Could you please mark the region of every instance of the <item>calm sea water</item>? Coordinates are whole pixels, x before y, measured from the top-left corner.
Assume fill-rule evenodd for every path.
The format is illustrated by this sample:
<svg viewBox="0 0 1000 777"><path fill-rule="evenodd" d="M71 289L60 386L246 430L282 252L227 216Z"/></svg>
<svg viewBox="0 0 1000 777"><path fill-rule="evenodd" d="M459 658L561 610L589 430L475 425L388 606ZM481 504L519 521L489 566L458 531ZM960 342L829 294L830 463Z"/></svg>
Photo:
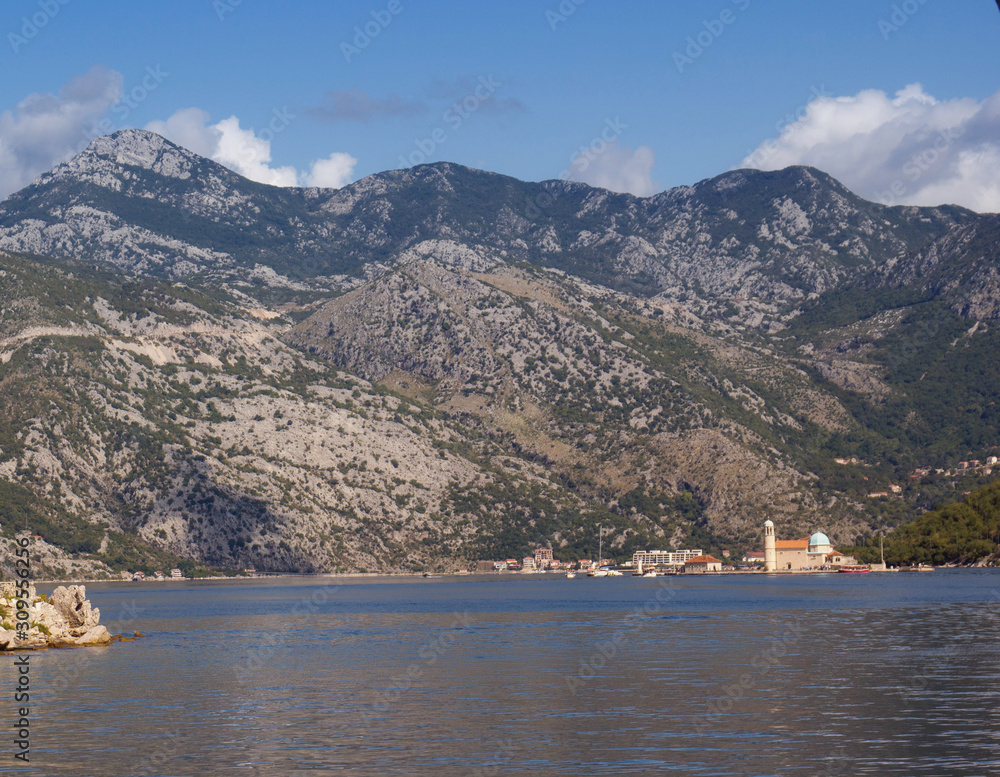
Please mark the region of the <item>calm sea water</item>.
<svg viewBox="0 0 1000 777"><path fill-rule="evenodd" d="M358 581L302 580L93 585L87 591L110 627L149 635L140 641L98 649L52 651L32 656L31 766L19 766L5 736L0 773L82 777L138 775L653 775L983 775L1000 773L1000 574L939 570L929 574L574 579L527 576ZM8 733L16 711L11 690L0 708ZM3 686L13 688L13 659L3 657Z"/></svg>

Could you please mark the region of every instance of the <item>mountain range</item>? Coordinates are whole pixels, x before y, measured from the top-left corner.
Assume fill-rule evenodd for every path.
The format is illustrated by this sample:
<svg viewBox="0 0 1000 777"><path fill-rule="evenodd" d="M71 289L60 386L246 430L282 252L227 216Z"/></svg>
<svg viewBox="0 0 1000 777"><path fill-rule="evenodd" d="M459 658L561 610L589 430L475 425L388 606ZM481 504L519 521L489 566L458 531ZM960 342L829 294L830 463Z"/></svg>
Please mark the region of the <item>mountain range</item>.
<svg viewBox="0 0 1000 777"><path fill-rule="evenodd" d="M444 162L374 175L338 190L280 188L257 184L148 132L129 129L104 138L0 203L0 519L7 538L26 522L42 537L40 563L55 576L174 564L308 571L451 569L484 558L518 557L549 544L565 560L594 556L599 525L612 555L623 558L638 548L692 545L717 552L755 549L766 517L789 539L821 528L841 544L902 523L992 477L987 461L1000 447L997 353L999 217L954 207L889 207L865 201L822 172L801 166L776 172L740 170L643 199L561 180L533 184Z"/></svg>

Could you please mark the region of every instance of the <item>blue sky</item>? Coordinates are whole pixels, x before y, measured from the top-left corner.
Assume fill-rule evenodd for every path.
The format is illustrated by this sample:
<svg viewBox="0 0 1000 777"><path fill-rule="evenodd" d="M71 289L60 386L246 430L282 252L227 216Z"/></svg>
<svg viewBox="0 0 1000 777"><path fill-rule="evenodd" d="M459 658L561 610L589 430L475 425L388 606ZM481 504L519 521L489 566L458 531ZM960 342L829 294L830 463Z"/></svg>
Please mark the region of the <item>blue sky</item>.
<svg viewBox="0 0 1000 777"><path fill-rule="evenodd" d="M446 160L533 180L565 176L640 194L704 179L748 162L763 167L795 163L818 164L866 196L894 203L943 198L981 209L999 210L1000 119L992 98L1000 91L1000 13L992 0L846 0L824 3L783 0L698 0L615 3L605 0L516 0L485 4L422 0L269 3L258 0L180 0L162 3L7 0L0 14L0 195L64 158L95 130L150 126L250 176L271 182L337 184L413 162ZM593 150L570 164L585 146Z"/></svg>

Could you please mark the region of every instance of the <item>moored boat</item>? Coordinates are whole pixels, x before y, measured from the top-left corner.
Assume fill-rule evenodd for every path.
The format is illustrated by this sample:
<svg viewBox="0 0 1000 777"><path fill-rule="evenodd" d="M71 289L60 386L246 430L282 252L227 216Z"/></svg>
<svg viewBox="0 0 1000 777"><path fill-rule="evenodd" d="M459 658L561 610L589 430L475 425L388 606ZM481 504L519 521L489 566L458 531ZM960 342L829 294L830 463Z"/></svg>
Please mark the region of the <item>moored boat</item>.
<svg viewBox="0 0 1000 777"><path fill-rule="evenodd" d="M599 550L596 565L591 568L586 575L589 577L604 577L608 576L609 572L607 568L599 565L601 564L603 552L603 526L599 524Z"/></svg>

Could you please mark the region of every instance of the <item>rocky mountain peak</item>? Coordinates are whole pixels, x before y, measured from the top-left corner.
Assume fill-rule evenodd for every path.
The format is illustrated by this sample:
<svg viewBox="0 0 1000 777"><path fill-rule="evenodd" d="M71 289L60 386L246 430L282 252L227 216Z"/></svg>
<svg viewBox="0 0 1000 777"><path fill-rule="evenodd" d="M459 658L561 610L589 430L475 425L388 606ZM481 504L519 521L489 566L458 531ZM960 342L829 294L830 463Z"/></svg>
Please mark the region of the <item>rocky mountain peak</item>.
<svg viewBox="0 0 1000 777"><path fill-rule="evenodd" d="M4 201L0 209L0 249L61 257L82 256L135 273L177 278L209 270L218 281L240 283L259 266L279 276L326 290L338 284L343 291L398 264L418 245L448 245L448 256L491 255L493 261L530 264L560 270L614 290L687 303L698 316L729 316L741 300L760 300L769 322L789 314L811 298L923 248L972 215L957 208L902 209L866 202L821 171L801 166L770 172L739 169L694 185L643 198L565 181L530 182L446 162L375 174L339 190L274 187L256 183L145 130L125 130L94 141L86 151Z"/></svg>
<svg viewBox="0 0 1000 777"><path fill-rule="evenodd" d="M644 198L559 180L531 183L446 162L381 173L335 191L260 185L149 132L131 130L95 140L87 151L0 203L0 258L0 386L15 400L0 407L0 505L37 507L54 547L121 560L121 542L221 564L276 569L415 569L447 559L507 558L550 543L565 557L589 556L596 526L615 526L605 545L621 556L674 539L711 550L709 529L750 546L766 516L794 535L821 526L840 543L898 519L905 506L929 505L971 484L953 465L1000 449L997 374L1000 219L953 208L893 208L865 201L816 169L801 167L771 172L741 170Z"/></svg>
<svg viewBox="0 0 1000 777"><path fill-rule="evenodd" d="M139 168L161 176L183 180L189 180L198 164L200 157L172 143L156 133L138 129L129 129L117 132L112 135L95 138L83 152L38 178L33 185L44 186L66 179L78 179L120 191L122 179L130 169Z"/></svg>

